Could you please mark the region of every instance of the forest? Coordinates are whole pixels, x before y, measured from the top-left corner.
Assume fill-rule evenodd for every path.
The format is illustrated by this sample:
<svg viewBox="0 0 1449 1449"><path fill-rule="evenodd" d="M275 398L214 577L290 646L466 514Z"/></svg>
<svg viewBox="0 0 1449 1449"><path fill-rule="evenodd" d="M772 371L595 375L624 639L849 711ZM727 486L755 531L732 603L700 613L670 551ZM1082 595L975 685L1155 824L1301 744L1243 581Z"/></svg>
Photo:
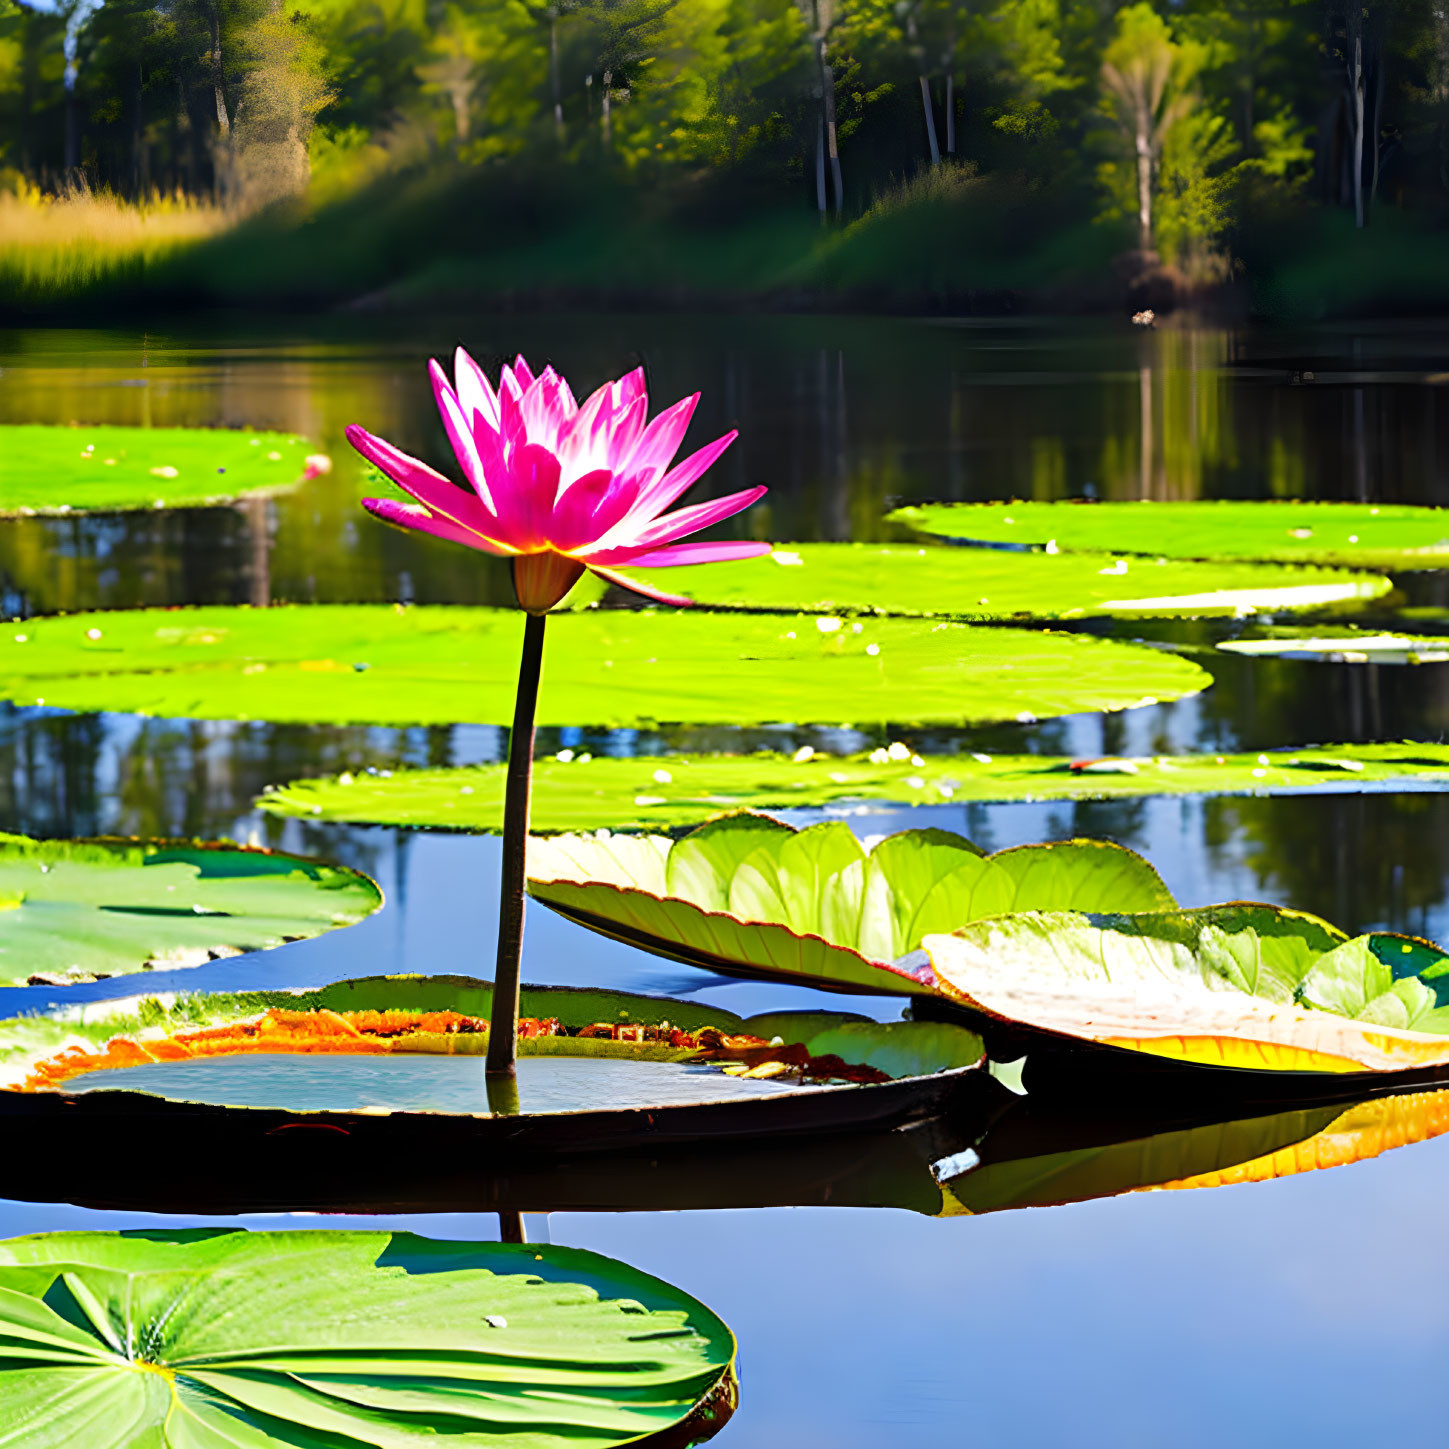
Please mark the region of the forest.
<svg viewBox="0 0 1449 1449"><path fill-rule="evenodd" d="M0 0L0 303L36 307L95 296L282 305L406 305L443 298L760 299L779 305L952 306L985 310L1158 306L1208 298L1271 316L1436 308L1449 301L1449 4L1444 0L1137 0L403 0L62 0L46 5Z"/></svg>

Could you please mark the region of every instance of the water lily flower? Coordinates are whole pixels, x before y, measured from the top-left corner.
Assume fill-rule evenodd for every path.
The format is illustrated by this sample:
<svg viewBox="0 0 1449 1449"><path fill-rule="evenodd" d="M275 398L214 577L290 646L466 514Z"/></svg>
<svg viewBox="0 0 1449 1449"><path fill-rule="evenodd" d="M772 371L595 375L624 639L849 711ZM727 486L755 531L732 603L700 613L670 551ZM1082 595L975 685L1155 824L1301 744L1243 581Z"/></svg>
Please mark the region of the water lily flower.
<svg viewBox="0 0 1449 1449"><path fill-rule="evenodd" d="M416 501L364 498L364 507L385 521L511 559L515 592L526 617L505 788L497 953L486 1065L491 1110L517 1111L515 1074L524 909L524 866L528 829L535 719L546 617L587 570L662 603L681 605L691 602L615 572L621 568L650 568L747 558L769 552L769 544L743 541L679 543L686 537L749 506L768 490L758 487L666 513L737 436L733 430L671 467L699 398L695 393L650 420L642 368L601 386L581 405L551 366L536 376L522 357L503 367L496 390L470 355L458 348L452 385L436 361L429 363L434 395L467 485L463 487L355 424L346 430L348 441Z"/></svg>
<svg viewBox="0 0 1449 1449"><path fill-rule="evenodd" d="M733 430L671 467L700 396L687 397L647 422L648 401L642 368L601 386L581 404L551 366L536 375L522 357L503 367L496 390L474 359L458 348L453 384L435 360L429 366L434 395L467 486L459 486L427 465L355 425L346 429L349 442L417 502L370 498L362 500L370 512L386 521L511 559L518 603L531 614L543 614L561 601L585 570L660 602L682 606L690 601L616 572L622 568L652 568L749 558L769 552L769 544L743 541L679 543L682 539L749 506L768 490L761 486L666 513L736 438Z"/></svg>

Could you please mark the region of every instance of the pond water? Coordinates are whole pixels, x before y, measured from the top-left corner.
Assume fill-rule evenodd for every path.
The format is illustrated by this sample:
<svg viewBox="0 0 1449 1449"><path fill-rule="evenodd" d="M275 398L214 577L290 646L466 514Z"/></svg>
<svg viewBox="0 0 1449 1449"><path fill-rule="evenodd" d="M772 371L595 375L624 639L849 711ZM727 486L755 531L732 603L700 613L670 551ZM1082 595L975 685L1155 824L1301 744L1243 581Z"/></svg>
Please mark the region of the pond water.
<svg viewBox="0 0 1449 1449"><path fill-rule="evenodd" d="M1449 503L1449 343L1440 330L1403 325L1293 334L1186 328L1136 334L1116 324L807 318L523 317L454 322L167 326L152 332L0 332L0 421L242 425L303 432L334 458L335 470L289 498L234 508L0 524L0 605L11 615L148 604L338 601L507 602L507 575L487 561L373 524L356 505L362 476L340 433L353 420L435 462L447 456L421 365L462 340L489 363L505 348L549 359L586 386L642 359L656 400L704 391L692 439L742 426L711 491L768 482L768 504L739 523L776 540L889 538L888 506L929 498L1311 497ZM609 1252L704 1299L741 1340L742 1407L718 1442L740 1446L922 1446L962 1439L1034 1449L1431 1442L1443 1431L1430 1385L1449 1343L1446 1272L1403 1256L1432 1246L1449 1192L1449 1137L1356 1166L1268 1183L937 1222L903 1210L826 1208L551 1217L551 1240ZM335 858L376 875L390 904L361 926L275 951L146 980L148 988L307 985L375 972L490 972L498 846L491 838L288 822L252 810L266 784L349 768L498 759L506 739L493 725L397 730L158 720L0 707L0 826L37 834L225 835ZM1449 939L1449 795L1375 794L882 809L851 820L862 833L939 824L993 847L1085 833L1142 849L1185 904L1246 897L1299 906L1354 930L1380 927ZM1109 631L1190 650L1217 680L1201 697L1120 714L964 731L856 721L854 729L547 729L538 747L625 754L697 749L868 747L902 737L920 751L1019 750L1078 754L1243 749L1374 739L1443 740L1449 721L1449 665L1407 669L1232 658L1210 648L1237 626L1139 622ZM751 1011L819 1003L809 992L724 981L593 936L535 908L530 914L525 980L662 992ZM67 1207L2 1204L0 1234L143 1220ZM1449 606L1449 574L1408 576L1363 622L1381 622L1396 606ZM131 994L135 977L70 988L20 988L9 999L23 1009ZM405 1225L442 1236L491 1236L493 1217L410 1216ZM879 1016L894 1006L832 998Z"/></svg>

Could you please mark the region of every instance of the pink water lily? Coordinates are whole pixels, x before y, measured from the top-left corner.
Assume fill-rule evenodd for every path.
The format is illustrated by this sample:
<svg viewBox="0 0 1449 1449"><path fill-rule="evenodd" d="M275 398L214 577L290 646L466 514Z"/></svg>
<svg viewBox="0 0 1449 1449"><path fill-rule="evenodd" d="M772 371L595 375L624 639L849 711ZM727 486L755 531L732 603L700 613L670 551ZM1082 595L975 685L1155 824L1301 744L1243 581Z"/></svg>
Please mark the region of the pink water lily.
<svg viewBox="0 0 1449 1449"><path fill-rule="evenodd" d="M417 501L364 498L364 506L385 521L511 559L518 603L531 614L543 614L561 600L585 570L661 602L680 606L691 602L615 571L751 558L770 551L766 542L677 542L748 507L768 490L761 486L666 513L735 439L733 430L670 467L699 399L695 393L647 421L648 401L642 368L603 385L579 405L565 380L549 366L536 376L522 357L503 367L496 390L475 361L461 348L456 352L454 385L435 360L429 370L437 404L467 487L458 484L354 424L346 433L351 445Z"/></svg>

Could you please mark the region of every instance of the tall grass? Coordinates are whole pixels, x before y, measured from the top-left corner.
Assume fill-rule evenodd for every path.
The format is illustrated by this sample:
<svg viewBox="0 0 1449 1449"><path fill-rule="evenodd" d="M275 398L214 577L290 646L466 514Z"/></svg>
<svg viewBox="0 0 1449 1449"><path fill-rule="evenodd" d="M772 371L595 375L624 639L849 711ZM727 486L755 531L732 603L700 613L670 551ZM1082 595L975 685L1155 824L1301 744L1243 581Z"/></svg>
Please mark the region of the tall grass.
<svg viewBox="0 0 1449 1449"><path fill-rule="evenodd" d="M79 189L55 197L21 182L15 190L0 192L0 298L17 302L46 299L76 291L95 283L137 277L150 266L169 257L182 248L221 231L229 219L220 207L181 196L155 195L138 203L123 200L111 193Z"/></svg>

